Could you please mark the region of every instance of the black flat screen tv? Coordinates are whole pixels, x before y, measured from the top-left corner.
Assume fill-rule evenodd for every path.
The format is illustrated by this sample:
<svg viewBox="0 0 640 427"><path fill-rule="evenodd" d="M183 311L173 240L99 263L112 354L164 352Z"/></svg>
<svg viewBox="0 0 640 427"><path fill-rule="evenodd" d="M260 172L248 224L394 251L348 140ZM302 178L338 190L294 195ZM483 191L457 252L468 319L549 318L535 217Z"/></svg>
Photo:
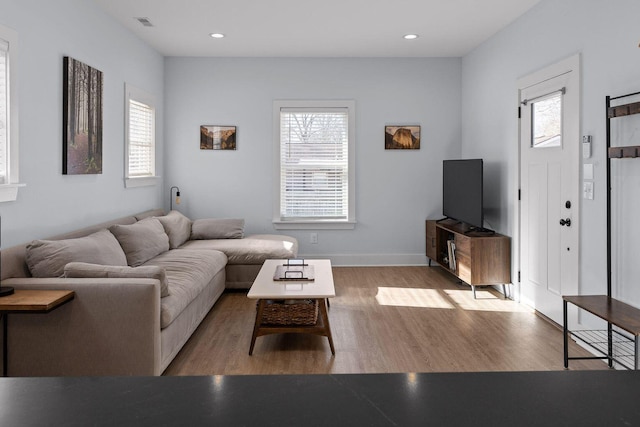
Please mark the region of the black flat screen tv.
<svg viewBox="0 0 640 427"><path fill-rule="evenodd" d="M470 226L483 229L483 159L465 159L461 160L443 160L443 216L468 224Z"/></svg>

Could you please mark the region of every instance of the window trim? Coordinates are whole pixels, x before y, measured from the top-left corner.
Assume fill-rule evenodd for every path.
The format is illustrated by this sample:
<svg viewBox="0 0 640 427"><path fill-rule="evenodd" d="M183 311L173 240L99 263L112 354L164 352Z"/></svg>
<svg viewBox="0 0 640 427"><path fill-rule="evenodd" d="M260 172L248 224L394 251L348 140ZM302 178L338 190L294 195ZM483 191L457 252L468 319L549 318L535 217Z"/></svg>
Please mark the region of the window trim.
<svg viewBox="0 0 640 427"><path fill-rule="evenodd" d="M125 183L125 188L132 188L157 185L159 178L157 174L157 150L156 129L157 121L156 116L157 114L156 101L154 96L130 84L125 83L125 124L124 128L125 136L125 148L124 155L125 161L124 165ZM129 129L130 101L132 100L145 104L153 108L153 174L148 176L129 176L129 155L130 149Z"/></svg>
<svg viewBox="0 0 640 427"><path fill-rule="evenodd" d="M9 43L8 66L7 72L9 81L8 90L9 103L8 105L9 119L8 124L9 128L7 153L8 161L7 167L8 171L7 177L8 181L6 184L0 184L0 202L17 201L18 189L26 185L19 183L19 144L18 95L18 63L17 59L18 55L18 36L16 31L0 24L0 38Z"/></svg>
<svg viewBox="0 0 640 427"><path fill-rule="evenodd" d="M354 229L356 224L355 207L355 100L274 100L273 105L273 160L274 164L273 171L273 224L275 229L291 230L320 229ZM280 216L280 203L281 199L280 188L281 165L280 160L280 121L282 109L295 109L298 108L340 108L347 109L348 119L348 218L344 220L326 219L282 220Z"/></svg>

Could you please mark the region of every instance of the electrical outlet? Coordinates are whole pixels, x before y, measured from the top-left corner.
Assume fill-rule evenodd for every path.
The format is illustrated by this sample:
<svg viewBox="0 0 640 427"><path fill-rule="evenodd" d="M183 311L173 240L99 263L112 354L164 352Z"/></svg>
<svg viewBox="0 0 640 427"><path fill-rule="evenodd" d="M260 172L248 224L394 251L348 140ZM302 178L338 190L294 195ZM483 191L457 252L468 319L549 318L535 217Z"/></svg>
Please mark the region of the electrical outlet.
<svg viewBox="0 0 640 427"><path fill-rule="evenodd" d="M310 243L313 244L317 244L318 242L318 237L317 233L311 233L310 236Z"/></svg>

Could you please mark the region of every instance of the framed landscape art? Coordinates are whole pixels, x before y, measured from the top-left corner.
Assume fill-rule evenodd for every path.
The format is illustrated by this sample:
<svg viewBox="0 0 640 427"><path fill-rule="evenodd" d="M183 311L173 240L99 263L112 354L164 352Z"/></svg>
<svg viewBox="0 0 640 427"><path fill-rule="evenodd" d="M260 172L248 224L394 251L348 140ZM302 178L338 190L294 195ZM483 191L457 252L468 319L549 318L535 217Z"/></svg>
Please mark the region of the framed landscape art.
<svg viewBox="0 0 640 427"><path fill-rule="evenodd" d="M200 128L200 149L205 150L236 150L236 126L201 125Z"/></svg>
<svg viewBox="0 0 640 427"><path fill-rule="evenodd" d="M100 71L70 57L64 57L63 74L63 163L62 170L63 174L102 174L102 138L103 116L103 73Z"/></svg>
<svg viewBox="0 0 640 427"><path fill-rule="evenodd" d="M401 125L391 125L389 126L385 126L385 149L420 149L420 126L418 125L405 126Z"/></svg>

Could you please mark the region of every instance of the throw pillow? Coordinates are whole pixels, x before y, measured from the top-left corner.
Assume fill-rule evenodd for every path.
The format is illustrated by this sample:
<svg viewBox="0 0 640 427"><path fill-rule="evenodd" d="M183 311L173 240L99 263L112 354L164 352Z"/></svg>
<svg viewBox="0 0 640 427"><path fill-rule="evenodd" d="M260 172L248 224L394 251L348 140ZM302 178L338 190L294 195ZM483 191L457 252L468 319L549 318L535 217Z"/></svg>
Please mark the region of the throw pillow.
<svg viewBox="0 0 640 427"><path fill-rule="evenodd" d="M64 269L64 276L68 278L148 278L160 280L161 290L161 297L169 296L168 281L165 269L158 266L142 266L136 267L120 266L102 265L79 262L71 262L66 265Z"/></svg>
<svg viewBox="0 0 640 427"><path fill-rule="evenodd" d="M165 231L169 238L170 249L174 249L179 247L187 241L190 237L192 224L191 220L178 211L173 210L166 215L155 217L160 221L163 226Z"/></svg>
<svg viewBox="0 0 640 427"><path fill-rule="evenodd" d="M127 260L122 248L112 233L105 229L84 237L72 239L54 240L36 240L27 245L25 259L31 275L35 277L63 277L65 264L75 261L106 265L114 265L127 266Z"/></svg>
<svg viewBox="0 0 640 427"><path fill-rule="evenodd" d="M146 218L134 224L128 225L113 225L109 229L117 239L125 253L128 265L134 267L138 266L160 254L169 250L169 239L161 223L155 218Z"/></svg>
<svg viewBox="0 0 640 427"><path fill-rule="evenodd" d="M197 240L200 239L239 239L244 237L244 219L197 219L192 223L191 239Z"/></svg>

